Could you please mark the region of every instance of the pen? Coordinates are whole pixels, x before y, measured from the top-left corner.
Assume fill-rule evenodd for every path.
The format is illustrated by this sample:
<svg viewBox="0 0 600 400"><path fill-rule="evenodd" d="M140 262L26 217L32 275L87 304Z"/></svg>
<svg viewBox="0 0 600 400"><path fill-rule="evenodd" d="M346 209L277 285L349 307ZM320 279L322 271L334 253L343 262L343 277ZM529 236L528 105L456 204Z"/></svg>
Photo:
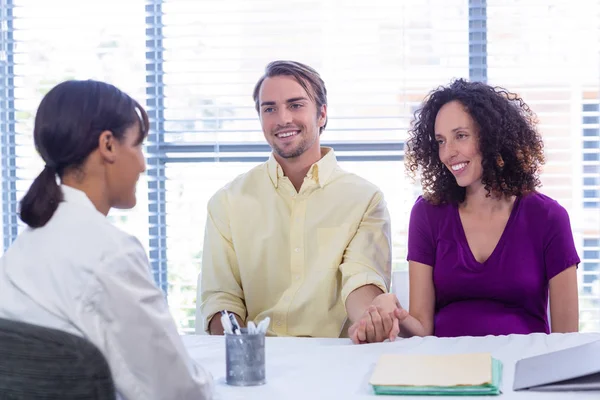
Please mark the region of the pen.
<svg viewBox="0 0 600 400"><path fill-rule="evenodd" d="M268 327L270 323L270 317L267 316L267 317L260 322L257 327L258 334L259 333L261 333L266 334Z"/></svg>
<svg viewBox="0 0 600 400"><path fill-rule="evenodd" d="M233 315L234 314L228 314L230 322L231 322L232 330L232 332L236 334L236 335L240 335L241 333L241 331L236 319L235 318Z"/></svg>
<svg viewBox="0 0 600 400"><path fill-rule="evenodd" d="M228 313L223 310L219 313L221 313L221 321L224 332L228 334L232 334L232 328Z"/></svg>

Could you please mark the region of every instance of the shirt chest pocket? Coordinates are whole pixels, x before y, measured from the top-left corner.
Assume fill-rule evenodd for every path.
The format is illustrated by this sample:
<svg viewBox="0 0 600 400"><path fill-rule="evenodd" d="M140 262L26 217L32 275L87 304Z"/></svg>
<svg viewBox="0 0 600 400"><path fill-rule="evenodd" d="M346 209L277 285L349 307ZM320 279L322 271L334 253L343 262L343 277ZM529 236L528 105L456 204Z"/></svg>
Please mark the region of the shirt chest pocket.
<svg viewBox="0 0 600 400"><path fill-rule="evenodd" d="M334 227L327 227L317 228L316 237L317 242L316 244L318 251L320 265L327 268L337 269L342 261L345 250L350 242L354 233L351 224L347 223Z"/></svg>

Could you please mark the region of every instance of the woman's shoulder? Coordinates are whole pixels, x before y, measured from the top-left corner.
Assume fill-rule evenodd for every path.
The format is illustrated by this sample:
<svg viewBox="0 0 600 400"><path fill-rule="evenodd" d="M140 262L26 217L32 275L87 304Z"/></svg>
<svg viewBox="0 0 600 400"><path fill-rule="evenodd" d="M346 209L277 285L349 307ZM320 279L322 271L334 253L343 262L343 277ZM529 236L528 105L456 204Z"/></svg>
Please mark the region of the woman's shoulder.
<svg viewBox="0 0 600 400"><path fill-rule="evenodd" d="M80 206L76 204L61 203L55 214L46 227L45 235L58 236L68 239L64 245L56 244L62 249L75 248L79 257L83 260L88 260L92 264L102 264L101 261L116 255L131 252L145 251L139 240L131 234L119 228L107 217L99 213Z"/></svg>
<svg viewBox="0 0 600 400"><path fill-rule="evenodd" d="M545 231L557 229L570 229L570 218L568 212L565 207L556 200L544 194L537 192L533 192L523 196L520 200L520 215L525 218L529 225L534 224L544 229Z"/></svg>
<svg viewBox="0 0 600 400"><path fill-rule="evenodd" d="M456 207L451 204L446 203L442 204L435 204L429 200L423 195L419 195L414 204L412 208L412 213L437 216L443 215L448 213Z"/></svg>
<svg viewBox="0 0 600 400"><path fill-rule="evenodd" d="M551 217L567 213L566 209L556 200L542 193L535 191L521 197L520 201L521 205L521 208L525 209L531 215L546 217Z"/></svg>

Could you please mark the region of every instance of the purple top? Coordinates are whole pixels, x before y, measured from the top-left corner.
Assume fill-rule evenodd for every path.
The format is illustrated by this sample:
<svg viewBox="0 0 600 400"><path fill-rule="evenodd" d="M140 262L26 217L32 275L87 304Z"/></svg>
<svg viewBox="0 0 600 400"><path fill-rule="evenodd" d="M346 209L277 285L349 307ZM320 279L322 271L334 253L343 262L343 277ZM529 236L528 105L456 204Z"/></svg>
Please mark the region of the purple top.
<svg viewBox="0 0 600 400"><path fill-rule="evenodd" d="M434 335L441 337L500 335L540 332L549 333L547 309L549 280L565 269L580 262L575 247L568 214L565 209L554 200L540 193L533 193L516 200L504 231L497 245L488 259L480 264L474 257L469 247L456 205L433 206L420 196L411 211L408 241L408 260L422 263L433 267L433 280L435 291Z"/></svg>

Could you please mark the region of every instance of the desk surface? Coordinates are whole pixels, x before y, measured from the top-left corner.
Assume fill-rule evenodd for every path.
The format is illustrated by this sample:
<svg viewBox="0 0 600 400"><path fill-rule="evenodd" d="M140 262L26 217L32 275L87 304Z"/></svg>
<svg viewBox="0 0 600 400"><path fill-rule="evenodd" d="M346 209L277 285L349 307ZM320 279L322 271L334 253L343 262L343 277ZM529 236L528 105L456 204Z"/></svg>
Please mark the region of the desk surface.
<svg viewBox="0 0 600 400"><path fill-rule="evenodd" d="M391 342L363 345L354 345L347 339L277 338L266 338L266 363L267 385L255 387L231 387L225 383L225 350L223 337L187 335L182 338L192 358L210 371L215 379L216 387L216 399L283 399L287 400L302 399L379 399L384 398L426 400L421 396L376 396L367 382L380 355L387 353L409 353L440 354L478 352L491 352L493 356L503 362L504 370L501 400L526 399L562 400L566 398L587 399L600 399L599 392L512 392L515 362L519 359L579 345L600 339L600 333L582 334L541 334L479 337L439 338L434 337L403 339ZM496 397L469 397L469 400L481 399L490 400ZM448 400L448 397L433 397Z"/></svg>

